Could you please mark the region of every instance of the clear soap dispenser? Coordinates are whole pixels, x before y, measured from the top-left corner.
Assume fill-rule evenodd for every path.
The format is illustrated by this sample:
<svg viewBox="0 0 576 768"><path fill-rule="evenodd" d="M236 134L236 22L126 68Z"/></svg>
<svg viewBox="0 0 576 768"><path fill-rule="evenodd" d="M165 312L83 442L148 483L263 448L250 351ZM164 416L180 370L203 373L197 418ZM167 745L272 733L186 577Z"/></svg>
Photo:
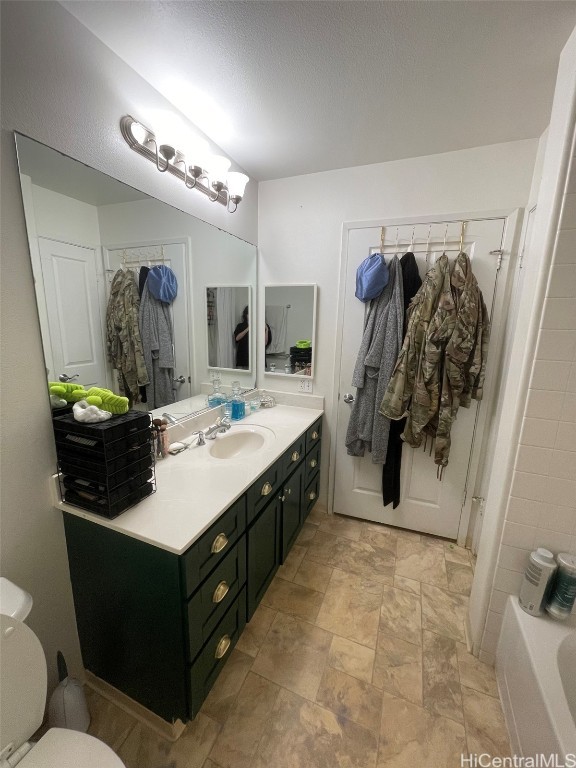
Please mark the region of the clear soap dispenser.
<svg viewBox="0 0 576 768"><path fill-rule="evenodd" d="M231 384L233 393L231 399L232 410L231 417L235 421L243 419L245 415L245 403L240 393L241 391L241 386L239 381L233 381Z"/></svg>
<svg viewBox="0 0 576 768"><path fill-rule="evenodd" d="M212 381L213 391L209 394L207 399L208 407L216 407L222 405L226 401L226 397L220 390L220 379L215 377Z"/></svg>

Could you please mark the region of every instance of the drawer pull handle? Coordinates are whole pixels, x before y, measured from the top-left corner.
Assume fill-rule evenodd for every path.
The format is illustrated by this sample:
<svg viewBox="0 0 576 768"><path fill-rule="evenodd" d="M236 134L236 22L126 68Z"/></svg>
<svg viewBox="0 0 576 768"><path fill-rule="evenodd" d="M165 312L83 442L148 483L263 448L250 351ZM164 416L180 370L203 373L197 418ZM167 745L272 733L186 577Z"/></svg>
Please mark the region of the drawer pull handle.
<svg viewBox="0 0 576 768"><path fill-rule="evenodd" d="M213 594L212 601L214 603L220 603L224 599L227 594L229 590L229 586L226 581L222 580L217 586Z"/></svg>
<svg viewBox="0 0 576 768"><path fill-rule="evenodd" d="M263 486L261 491L261 495L263 496L267 496L268 495L272 492L273 488L270 482L266 482Z"/></svg>
<svg viewBox="0 0 576 768"><path fill-rule="evenodd" d="M308 495L309 500L311 501L315 500L317 495L315 491L311 491Z"/></svg>
<svg viewBox="0 0 576 768"><path fill-rule="evenodd" d="M211 553L215 554L220 552L229 544L227 536L223 533L219 533L215 538L212 544L211 549Z"/></svg>
<svg viewBox="0 0 576 768"><path fill-rule="evenodd" d="M317 461L316 459L312 459L310 462L310 466L311 468L315 468L317 465Z"/></svg>
<svg viewBox="0 0 576 768"><path fill-rule="evenodd" d="M294 451L291 456L291 462L296 462L300 458L300 454L298 451Z"/></svg>
<svg viewBox="0 0 576 768"><path fill-rule="evenodd" d="M316 431L314 431L311 436L313 440L314 440L318 439L319 435L320 434Z"/></svg>
<svg viewBox="0 0 576 768"><path fill-rule="evenodd" d="M221 659L227 652L231 644L231 639L229 635L224 635L220 640L217 645L214 655L216 659Z"/></svg>

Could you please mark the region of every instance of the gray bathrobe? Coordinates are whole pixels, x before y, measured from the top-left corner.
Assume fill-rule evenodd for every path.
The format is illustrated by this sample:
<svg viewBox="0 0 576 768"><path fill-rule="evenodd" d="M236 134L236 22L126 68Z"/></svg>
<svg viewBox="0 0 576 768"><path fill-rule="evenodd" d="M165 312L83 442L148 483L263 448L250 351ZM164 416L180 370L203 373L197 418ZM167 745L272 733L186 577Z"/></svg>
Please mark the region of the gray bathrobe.
<svg viewBox="0 0 576 768"><path fill-rule="evenodd" d="M146 366L150 383L146 387L147 406L150 410L162 407L175 401L173 384L174 372L173 333L169 305L153 297L145 283L140 304L139 321L140 333Z"/></svg>
<svg viewBox="0 0 576 768"><path fill-rule="evenodd" d="M351 384L357 388L357 393L349 421L345 443L349 455L362 457L367 449L372 452L372 462L376 464L384 464L386 460L390 421L379 413L379 409L403 342L403 295L402 274L399 259L395 256L389 264L389 281L381 295L371 302Z"/></svg>

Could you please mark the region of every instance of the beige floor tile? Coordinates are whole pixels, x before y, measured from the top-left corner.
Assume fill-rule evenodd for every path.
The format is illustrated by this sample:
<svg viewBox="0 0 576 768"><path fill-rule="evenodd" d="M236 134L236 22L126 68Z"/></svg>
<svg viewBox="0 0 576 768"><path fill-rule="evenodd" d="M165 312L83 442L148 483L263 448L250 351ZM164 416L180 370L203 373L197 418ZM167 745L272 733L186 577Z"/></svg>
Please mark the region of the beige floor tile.
<svg viewBox="0 0 576 768"><path fill-rule="evenodd" d="M343 717L338 717L332 712L316 704L305 700L287 691L281 691L260 744L253 768L375 768L377 753L377 737L370 731Z"/></svg>
<svg viewBox="0 0 576 768"><path fill-rule="evenodd" d="M365 527L361 532L360 540L369 544L392 564L394 564L397 550L397 538L386 531L381 531Z"/></svg>
<svg viewBox="0 0 576 768"><path fill-rule="evenodd" d="M230 655L202 706L201 712L220 723L225 721L234 703L254 660L252 656L243 653L235 648Z"/></svg>
<svg viewBox="0 0 576 768"><path fill-rule="evenodd" d="M307 546L310 542L318 530L318 526L307 522L305 522L302 527L298 536L295 543L300 546Z"/></svg>
<svg viewBox="0 0 576 768"><path fill-rule="evenodd" d="M214 744L220 730L220 725L200 712L193 721L189 723L181 737L175 742L166 741L140 723L137 724L119 750L118 755L128 768L157 768L165 766L172 768L201 768Z"/></svg>
<svg viewBox="0 0 576 768"><path fill-rule="evenodd" d="M310 524L319 525L328 518L328 513L322 510L316 506L316 507L312 509L305 521Z"/></svg>
<svg viewBox="0 0 576 768"><path fill-rule="evenodd" d="M510 746L508 734L499 700L495 698L463 686L462 692L468 751L477 754L487 753L493 756L505 757L510 755Z"/></svg>
<svg viewBox="0 0 576 768"><path fill-rule="evenodd" d="M137 721L128 714L87 686L84 687L88 707L91 719L88 733L104 742L117 752L135 726Z"/></svg>
<svg viewBox="0 0 576 768"><path fill-rule="evenodd" d="M460 681L462 685L488 695L499 698L495 672L494 668L484 663L470 653L463 643L457 643L457 652Z"/></svg>
<svg viewBox="0 0 576 768"><path fill-rule="evenodd" d="M217 764L217 763L210 758L207 758L202 767L203 768L223 768Z"/></svg>
<svg viewBox="0 0 576 768"><path fill-rule="evenodd" d="M362 523L358 519L350 518L340 515L335 514L327 516L321 523L318 530L347 538L357 541L360 537L362 527Z"/></svg>
<svg viewBox="0 0 576 768"><path fill-rule="evenodd" d="M414 593L412 594L421 595L421 583L419 581L401 576L394 575L393 585L394 587L406 591Z"/></svg>
<svg viewBox="0 0 576 768"><path fill-rule="evenodd" d="M422 647L396 637L379 632L372 682L378 688L419 705L422 705Z"/></svg>
<svg viewBox="0 0 576 768"><path fill-rule="evenodd" d="M446 588L448 587L443 547L426 545L421 541L414 541L407 539L398 539L396 561L395 576L402 576Z"/></svg>
<svg viewBox="0 0 576 768"><path fill-rule="evenodd" d="M276 611L260 604L256 610L252 618L241 634L236 646L236 649L255 658L276 615Z"/></svg>
<svg viewBox="0 0 576 768"><path fill-rule="evenodd" d="M473 572L471 566L453 562L446 560L446 568L449 591L469 596L473 579Z"/></svg>
<svg viewBox="0 0 576 768"><path fill-rule="evenodd" d="M442 717L446 717L460 723L464 723L456 647L456 640L424 630L423 635L423 703L425 708L431 712Z"/></svg>
<svg viewBox="0 0 576 768"><path fill-rule="evenodd" d="M421 615L420 596L392 587L384 586L380 616L380 630L385 634L396 636L415 644L421 645Z"/></svg>
<svg viewBox="0 0 576 768"><path fill-rule="evenodd" d="M452 638L461 642L465 642L465 620L468 602L468 598L439 588L428 584L422 584L422 620L423 628Z"/></svg>
<svg viewBox="0 0 576 768"><path fill-rule="evenodd" d="M421 534L420 539L421 543L426 546L431 547L442 549L444 548L445 539L440 538L436 536L428 534Z"/></svg>
<svg viewBox="0 0 576 768"><path fill-rule="evenodd" d="M333 712L339 719L345 718L369 730L378 735L380 725L382 701L381 692L368 682L362 681L339 670L327 667L324 672L316 698L317 703Z"/></svg>
<svg viewBox="0 0 576 768"><path fill-rule="evenodd" d="M250 672L247 677L239 693L234 706L223 728L210 753L210 758L223 768L252 768L255 753L278 696L280 689L270 681Z"/></svg>
<svg viewBox="0 0 576 768"><path fill-rule="evenodd" d="M323 601L323 593L308 588L279 578L275 577L268 588L262 599L262 604L271 609L295 616L308 621L314 621L317 616Z"/></svg>
<svg viewBox="0 0 576 768"><path fill-rule="evenodd" d="M366 682L371 682L374 664L375 655L375 651L367 647L334 634L331 645L328 662L329 666L335 669L345 672L350 675Z"/></svg>
<svg viewBox="0 0 576 768"><path fill-rule="evenodd" d="M424 709L410 702L383 692L383 703L377 768L428 768L427 758L428 754L427 743L427 717Z"/></svg>
<svg viewBox="0 0 576 768"><path fill-rule="evenodd" d="M319 530L310 543L306 557L310 560L354 574L378 580L383 583L391 584L393 580L395 559L393 554L375 548L366 542L362 541L354 541Z"/></svg>
<svg viewBox="0 0 576 768"><path fill-rule="evenodd" d="M275 683L311 700L315 698L328 656L333 635L320 628L286 615L279 613L275 619L252 667L252 671Z"/></svg>
<svg viewBox="0 0 576 768"><path fill-rule="evenodd" d="M294 544L285 561L278 569L276 576L285 580L292 581L306 553L306 548L297 544Z"/></svg>
<svg viewBox="0 0 576 768"><path fill-rule="evenodd" d="M461 764L461 755L466 753L465 730L463 726L449 719L435 715L416 705L384 693L378 761L378 768L458 768Z"/></svg>
<svg viewBox="0 0 576 768"><path fill-rule="evenodd" d="M325 592L332 574L333 568L304 558L297 571L293 579L294 583L313 589L319 592Z"/></svg>
<svg viewBox="0 0 576 768"><path fill-rule="evenodd" d="M377 581L334 569L316 620L317 626L371 648L375 648L378 629L380 605L383 586Z"/></svg>
<svg viewBox="0 0 576 768"><path fill-rule="evenodd" d="M449 562L459 563L463 565L470 565L470 550L460 547L452 542L444 542L444 553L446 561Z"/></svg>

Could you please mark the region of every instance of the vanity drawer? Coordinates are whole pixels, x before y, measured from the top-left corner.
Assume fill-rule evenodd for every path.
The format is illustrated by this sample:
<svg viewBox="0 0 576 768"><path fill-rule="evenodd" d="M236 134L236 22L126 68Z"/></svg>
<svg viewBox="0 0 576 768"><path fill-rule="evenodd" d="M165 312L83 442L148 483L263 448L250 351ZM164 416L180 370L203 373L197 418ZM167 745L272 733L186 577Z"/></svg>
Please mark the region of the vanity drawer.
<svg viewBox="0 0 576 768"><path fill-rule="evenodd" d="M190 718L195 717L236 643L246 623L246 589L243 588L220 622L202 650L195 662L189 668L190 699L189 714Z"/></svg>
<svg viewBox="0 0 576 768"><path fill-rule="evenodd" d="M296 440L284 454L281 459L283 477L287 477L297 465L303 460L305 453L305 433Z"/></svg>
<svg viewBox="0 0 576 768"><path fill-rule="evenodd" d="M302 519L304 520L314 506L318 498L319 490L320 475L318 472L310 483L305 488L302 503Z"/></svg>
<svg viewBox="0 0 576 768"><path fill-rule="evenodd" d="M243 535L237 542L234 547L224 558L187 603L190 660L194 659L221 619L235 599L240 589L244 586L246 579L246 539Z"/></svg>
<svg viewBox="0 0 576 768"><path fill-rule="evenodd" d="M240 536L244 533L246 526L246 496L242 496L221 516L181 558L181 566L183 570L183 583L185 590L185 597L190 596L208 575L229 552Z"/></svg>
<svg viewBox="0 0 576 768"><path fill-rule="evenodd" d="M306 431L306 454L320 441L322 434L322 416Z"/></svg>
<svg viewBox="0 0 576 768"><path fill-rule="evenodd" d="M279 492L284 476L282 468L282 459L280 459L261 475L259 479L248 489L247 496L248 508L247 523L250 524L271 499L275 493Z"/></svg>
<svg viewBox="0 0 576 768"><path fill-rule="evenodd" d="M321 442L318 442L310 451L306 456L305 475L305 485L307 485L314 475L319 471L321 454Z"/></svg>

